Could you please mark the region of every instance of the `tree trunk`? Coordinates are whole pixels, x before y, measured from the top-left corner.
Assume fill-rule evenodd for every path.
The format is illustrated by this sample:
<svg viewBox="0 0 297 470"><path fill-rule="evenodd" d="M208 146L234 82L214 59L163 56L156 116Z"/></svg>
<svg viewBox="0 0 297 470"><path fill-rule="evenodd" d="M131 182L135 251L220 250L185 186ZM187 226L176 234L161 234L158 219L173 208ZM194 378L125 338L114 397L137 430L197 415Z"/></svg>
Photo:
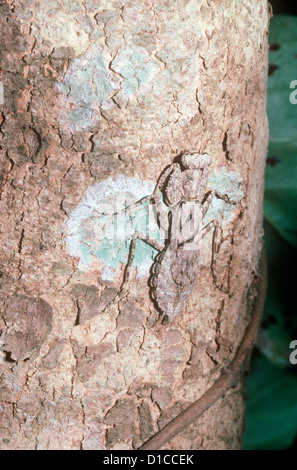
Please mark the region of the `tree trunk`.
<svg viewBox="0 0 297 470"><path fill-rule="evenodd" d="M9 449L131 449L139 446L213 385L221 370L232 358L249 322L261 247L263 180L267 140L266 102L268 6L266 0L215 1L195 0L138 1L134 0L61 0L54 2L9 0L0 2L2 33L0 63L4 94L1 123L1 228L2 266L0 279L1 307L1 409L0 448ZM162 317L148 284L153 247L138 239L127 290L113 301L122 284L133 230L123 235L123 199L130 204L152 193L160 174L183 153L208 153L213 160L209 170L208 188L228 196L230 202L215 196L203 224L218 220L218 230L205 236L201 243L198 279L184 308L176 316ZM242 385L230 391L193 424L170 441L164 449L239 449L243 430L244 401ZM122 219L117 226L103 212L112 206ZM164 280L164 302L169 308L170 300L166 285L173 281L170 272ZM116 236L103 234L102 230L118 230ZM133 206L143 214L149 209Z"/></svg>

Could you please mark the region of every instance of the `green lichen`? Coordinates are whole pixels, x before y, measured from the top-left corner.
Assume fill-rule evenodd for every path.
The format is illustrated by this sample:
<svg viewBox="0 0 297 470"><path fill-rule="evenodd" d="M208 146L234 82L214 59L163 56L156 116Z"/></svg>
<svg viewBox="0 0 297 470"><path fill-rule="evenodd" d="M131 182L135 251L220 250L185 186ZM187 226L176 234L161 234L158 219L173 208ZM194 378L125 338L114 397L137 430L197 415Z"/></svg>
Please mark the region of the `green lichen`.
<svg viewBox="0 0 297 470"><path fill-rule="evenodd" d="M243 192L241 189L241 182L237 173L226 168L222 167L209 176L209 184L210 188L217 191L223 195L227 195L231 201L238 203L243 199ZM205 223L208 223L212 220L221 220L223 224L228 222L229 223L235 211L235 205L229 204L218 198L214 197L205 219Z"/></svg>

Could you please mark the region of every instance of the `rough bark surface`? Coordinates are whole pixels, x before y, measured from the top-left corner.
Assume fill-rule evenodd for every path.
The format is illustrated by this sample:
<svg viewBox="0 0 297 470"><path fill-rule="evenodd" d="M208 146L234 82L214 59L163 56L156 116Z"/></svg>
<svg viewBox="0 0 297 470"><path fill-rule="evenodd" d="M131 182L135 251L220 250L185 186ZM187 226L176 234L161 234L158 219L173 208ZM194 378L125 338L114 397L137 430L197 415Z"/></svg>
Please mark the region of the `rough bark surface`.
<svg viewBox="0 0 297 470"><path fill-rule="evenodd" d="M32 1L0 1L1 38L0 53L1 80L4 86L4 103L0 117L1 259L0 288L1 368L0 403L1 409L0 448L7 449L129 449L137 447L206 391L219 375L220 369L231 360L248 324L254 293L253 285L261 246L263 179L267 140L266 100L268 5L266 0L176 0L159 1L113 0L64 0ZM210 234L202 243L200 277L183 313L167 325L155 320L158 316L150 297L146 274L141 273L139 260L138 279L131 282L128 295L117 303L107 306L120 286L125 264L121 258L114 265L96 245L92 210L83 218L80 209L103 197L112 200L113 194L129 181L136 198L145 195L142 187L153 188L161 171L182 151L208 153L213 156L211 184L225 189L239 201L228 217L225 206L211 208L223 227L216 251L216 286L211 275L212 239ZM166 449L239 449L243 426L244 400L242 386L231 391L198 421L168 443ZM80 246L75 235L83 225L84 230ZM146 256L139 247L139 259Z"/></svg>

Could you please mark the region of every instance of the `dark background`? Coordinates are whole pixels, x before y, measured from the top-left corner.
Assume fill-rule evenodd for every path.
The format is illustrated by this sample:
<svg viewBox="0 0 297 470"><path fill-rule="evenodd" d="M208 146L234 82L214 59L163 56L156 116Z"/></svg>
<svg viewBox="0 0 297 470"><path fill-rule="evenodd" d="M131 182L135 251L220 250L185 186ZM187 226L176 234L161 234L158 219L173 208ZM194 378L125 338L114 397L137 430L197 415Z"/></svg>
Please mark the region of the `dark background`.
<svg viewBox="0 0 297 470"><path fill-rule="evenodd" d="M297 5L292 2L292 0L270 0L270 2L273 8L273 13L276 14L280 14L297 15ZM290 450L297 450L297 438L296 438L294 443L291 447Z"/></svg>
<svg viewBox="0 0 297 470"><path fill-rule="evenodd" d="M271 6L272 4L274 14L286 14L297 15L297 5L291 0L270 0Z"/></svg>

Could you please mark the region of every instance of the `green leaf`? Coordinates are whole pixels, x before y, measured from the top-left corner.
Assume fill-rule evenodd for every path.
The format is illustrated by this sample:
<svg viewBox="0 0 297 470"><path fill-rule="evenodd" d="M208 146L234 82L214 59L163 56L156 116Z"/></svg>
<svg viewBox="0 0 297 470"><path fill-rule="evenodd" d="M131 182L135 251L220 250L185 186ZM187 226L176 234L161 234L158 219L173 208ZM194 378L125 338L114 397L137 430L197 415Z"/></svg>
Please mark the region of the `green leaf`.
<svg viewBox="0 0 297 470"><path fill-rule="evenodd" d="M296 289L296 280L292 273L296 269L297 261L297 251L288 244L271 225L265 222L265 239L268 267L268 280L267 295L262 324L257 343L263 353L274 363L280 366L287 367L289 364L289 345L292 340L297 338L297 312Z"/></svg>
<svg viewBox="0 0 297 470"><path fill-rule="evenodd" d="M268 115L270 130L270 137L264 205L265 219L265 239L268 263L268 289L263 321L258 340L258 345L266 357L262 356L254 359L247 383L246 431L243 440L243 448L252 450L259 449L285 449L291 445L297 433L297 377L292 375L284 369L289 365L290 341L297 338L296 268L297 264L297 105L290 103L290 96L293 90L290 85L297 77L297 17L277 15L271 21L269 42L272 47L269 54L270 72L268 83Z"/></svg>
<svg viewBox="0 0 297 470"><path fill-rule="evenodd" d="M247 450L267 450L284 449L290 446L294 440L297 432L297 378L271 364L264 357L259 357L254 360L252 370L247 380L246 432L243 437L243 448Z"/></svg>
<svg viewBox="0 0 297 470"><path fill-rule="evenodd" d="M273 166L267 165L266 172L265 191L264 206L265 218L285 240L293 246L297 248L297 146L285 144L270 144L269 153L270 159L277 156L278 162ZM296 123L296 134L297 132L297 121Z"/></svg>
<svg viewBox="0 0 297 470"><path fill-rule="evenodd" d="M274 363L285 367L288 366L290 341L297 338L297 319L296 282L294 274L297 266L297 106L290 103L290 82L297 79L297 17L278 15L272 19L269 40L271 47L269 56L271 73L268 80L268 114L270 130L270 139L268 161L266 173L264 207L265 219L265 235L268 265L268 290L263 322L258 341L261 351Z"/></svg>
<svg viewBox="0 0 297 470"><path fill-rule="evenodd" d="M297 132L296 128L297 118L297 106L290 103L290 94L294 91L290 87L291 82L297 79L297 17L282 15L277 15L271 20L269 42L273 46L269 53L270 73L268 84L268 116L270 128L270 141L273 143L287 142L292 143L296 142Z"/></svg>
<svg viewBox="0 0 297 470"><path fill-rule="evenodd" d="M266 188L264 205L265 217L284 239L297 248L297 153L297 105L290 103L290 95L293 90L290 87L290 83L297 79L297 17L282 15L276 15L271 21L269 41L271 46L269 57L271 73L268 80L268 115L270 131L270 139L268 165L266 172Z"/></svg>

